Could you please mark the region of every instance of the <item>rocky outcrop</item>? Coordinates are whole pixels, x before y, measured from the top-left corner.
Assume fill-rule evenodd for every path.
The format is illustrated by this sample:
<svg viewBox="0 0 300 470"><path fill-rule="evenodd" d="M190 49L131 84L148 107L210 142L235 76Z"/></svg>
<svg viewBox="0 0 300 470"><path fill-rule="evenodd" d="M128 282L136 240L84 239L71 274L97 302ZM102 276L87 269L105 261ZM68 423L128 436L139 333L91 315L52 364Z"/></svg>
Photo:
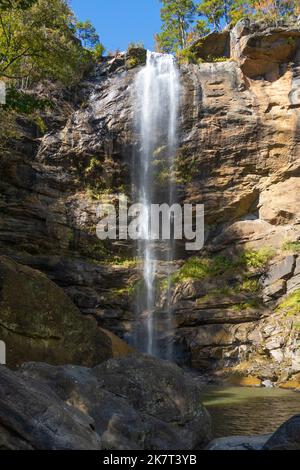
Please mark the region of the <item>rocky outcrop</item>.
<svg viewBox="0 0 300 470"><path fill-rule="evenodd" d="M193 449L203 447L211 438L210 417L200 402L200 389L194 380L175 365L146 356L132 355L127 358L111 360L92 369L82 367L70 366L55 367L44 364L25 364L17 374L3 367L0 368L0 426L1 430L0 445L1 449L96 450L138 450Z"/></svg>
<svg viewBox="0 0 300 470"><path fill-rule="evenodd" d="M199 59L205 61L212 62L217 59L221 58L225 59L230 57L230 31L227 29L221 32L216 32L214 31L205 36L198 39L194 41L190 48L193 54Z"/></svg>
<svg viewBox="0 0 300 470"><path fill-rule="evenodd" d="M0 257L0 338L6 345L7 363L9 367L16 367L27 361L46 361L51 364L60 364L69 363L89 366L93 366L105 360L115 356L128 354L131 350L127 345L117 338L98 327L96 321L92 318L83 317L78 309L60 288L40 272L19 264L6 257Z"/></svg>
<svg viewBox="0 0 300 470"><path fill-rule="evenodd" d="M299 258L297 254L289 254L275 259L267 266L243 273L234 262L234 256L230 261L224 256L224 262L230 263L235 272L229 271L202 281L190 280L177 284L174 293L173 313L176 324L176 339L180 344L185 343L190 353L190 360L193 367L218 374L222 371L223 376L227 377L233 375L229 380L238 385L262 384L266 381L284 387L287 382L291 388L299 389L299 384L296 377L300 369L300 343L298 290L293 286L297 284L298 272L297 267Z"/></svg>
<svg viewBox="0 0 300 470"><path fill-rule="evenodd" d="M250 78L259 78L264 77L269 81L276 80L279 76L285 72L287 64L294 59L299 49L300 41L300 31L296 24L292 25L283 25L275 27L269 27L263 23L252 23L246 19L239 22L233 30L231 34L231 57L238 62L243 73Z"/></svg>
<svg viewBox="0 0 300 470"><path fill-rule="evenodd" d="M132 255L127 243L111 245L100 242L96 236L97 217L96 212L100 198L109 187L117 193L125 180L129 181L126 162L122 161L124 137L120 141L116 138L117 132L110 128L108 108L111 108L111 116L117 116L125 136L128 117L123 110L123 123L121 117L121 110L119 94L123 87L124 96L128 94L119 73L125 70L124 57L105 60L96 73L76 89L67 93L51 83L38 90L39 96L50 98L56 107L42 116L49 130L46 136L42 137L37 127L23 117L17 119L15 137L9 141L6 153L0 154L0 192L0 254L10 256L18 262L43 272L66 292L85 315L93 315L102 326L123 336L130 330L133 316L125 285L133 286L137 278L136 267L122 264L122 260ZM107 105L103 107L104 115L98 117L86 107L89 100L95 110L106 95ZM110 80L119 86L109 97L107 85ZM121 289L126 295L118 295ZM119 263L114 263L116 257Z"/></svg>

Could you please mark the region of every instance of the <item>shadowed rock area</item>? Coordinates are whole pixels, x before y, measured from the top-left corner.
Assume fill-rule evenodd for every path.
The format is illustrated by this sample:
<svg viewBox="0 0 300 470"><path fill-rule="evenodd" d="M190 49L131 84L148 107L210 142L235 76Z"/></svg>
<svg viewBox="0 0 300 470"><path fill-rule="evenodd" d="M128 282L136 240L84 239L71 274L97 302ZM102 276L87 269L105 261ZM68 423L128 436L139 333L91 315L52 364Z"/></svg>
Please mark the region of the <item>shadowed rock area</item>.
<svg viewBox="0 0 300 470"><path fill-rule="evenodd" d="M94 319L83 317L78 309L66 294L44 274L31 268L17 263L7 257L1 256L0 261L0 336L7 346L7 365L14 368L27 361L46 361L51 364L59 364L70 363L91 366L95 365L114 356L128 354L131 350L126 344L112 334L100 329Z"/></svg>
<svg viewBox="0 0 300 470"><path fill-rule="evenodd" d="M296 415L282 425L266 443L263 448L265 450L300 450L300 415Z"/></svg>
<svg viewBox="0 0 300 470"><path fill-rule="evenodd" d="M152 449L158 450L169 449L195 449L205 446L211 438L211 428L210 417L200 402L200 389L196 382L176 365L150 357L136 354L126 358L110 360L92 369L76 366L66 366L56 367L39 363L27 363L17 372L12 372L4 367L0 367L0 449L86 449L129 450Z"/></svg>

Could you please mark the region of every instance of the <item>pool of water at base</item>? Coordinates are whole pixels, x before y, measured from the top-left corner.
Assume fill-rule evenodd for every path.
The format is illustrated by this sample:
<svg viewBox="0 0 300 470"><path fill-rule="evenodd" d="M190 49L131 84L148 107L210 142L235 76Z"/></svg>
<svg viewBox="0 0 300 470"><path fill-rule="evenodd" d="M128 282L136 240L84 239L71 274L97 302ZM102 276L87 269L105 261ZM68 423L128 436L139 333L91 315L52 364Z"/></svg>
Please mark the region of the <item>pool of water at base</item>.
<svg viewBox="0 0 300 470"><path fill-rule="evenodd" d="M238 435L255 435L270 434L274 432L281 424L292 416L300 413L300 393L291 391L273 388L219 387L208 386L203 388L203 393L202 402L210 413L213 425L213 434L214 438Z"/></svg>

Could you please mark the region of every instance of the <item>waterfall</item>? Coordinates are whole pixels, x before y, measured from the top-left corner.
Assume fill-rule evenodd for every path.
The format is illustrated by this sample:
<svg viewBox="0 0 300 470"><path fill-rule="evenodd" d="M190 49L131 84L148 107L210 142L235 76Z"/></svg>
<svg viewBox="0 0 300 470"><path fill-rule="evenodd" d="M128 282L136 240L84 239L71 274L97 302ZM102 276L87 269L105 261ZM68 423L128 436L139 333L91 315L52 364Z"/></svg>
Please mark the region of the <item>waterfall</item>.
<svg viewBox="0 0 300 470"><path fill-rule="evenodd" d="M174 203L174 186L171 180L171 172L175 156L177 144L177 124L180 86L179 81L179 74L175 59L172 55L155 53L147 51L147 64L137 75L135 83L135 99L134 108L137 133L139 137L139 145L136 160L134 181L136 190L136 198L146 209L142 214L141 239L138 244L138 254L143 260L144 291L139 293L137 305L141 328L137 346L152 355L158 355L155 333L154 314L156 294L155 283L159 242L153 242L150 237L150 225L149 221L151 204L158 203ZM157 180L158 176L157 156L160 156L159 163L167 177L167 181L160 185ZM171 239L165 251L164 261L170 262L173 257L174 246ZM170 327L171 320L169 312L167 321ZM168 294L168 303L170 306L170 299ZM169 347L168 357L171 353Z"/></svg>

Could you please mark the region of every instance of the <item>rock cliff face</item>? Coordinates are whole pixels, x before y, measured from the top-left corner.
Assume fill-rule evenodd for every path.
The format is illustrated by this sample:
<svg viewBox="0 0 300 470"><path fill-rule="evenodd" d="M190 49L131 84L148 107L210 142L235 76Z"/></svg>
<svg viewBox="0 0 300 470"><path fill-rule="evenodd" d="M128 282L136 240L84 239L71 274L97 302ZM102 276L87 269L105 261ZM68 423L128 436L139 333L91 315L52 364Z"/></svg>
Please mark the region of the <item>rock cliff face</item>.
<svg viewBox="0 0 300 470"><path fill-rule="evenodd" d="M205 249L197 254L208 265L224 265L197 278L178 275L173 290L175 343L184 353L180 358L194 366L211 372L226 371L279 383L289 381L299 385L300 360L299 355L299 259L300 135L299 131L300 87L300 30L296 27L267 28L263 25L240 22L233 31L194 44L193 51L205 62L180 66L182 87L179 143L176 173L177 192L182 203L205 203L206 229ZM44 272L68 294L83 314L95 316L99 325L127 338L137 321L132 306L139 269L131 258L134 252L130 243L102 243L95 237L97 203L106 199L108 193L130 192L134 148L137 144L133 123L132 85L139 67L120 56L104 59L93 75L83 83L72 97L54 87L40 90L41 95L47 93L57 105L55 115L45 117L49 132L40 137L35 127L20 119L18 125L21 137L11 140L9 149L1 157L0 252L22 263ZM184 254L178 251L178 265L182 267ZM165 278L163 265L158 277ZM163 304L163 291L157 305ZM213 54L208 52L215 43ZM157 316L164 310L158 307Z"/></svg>

